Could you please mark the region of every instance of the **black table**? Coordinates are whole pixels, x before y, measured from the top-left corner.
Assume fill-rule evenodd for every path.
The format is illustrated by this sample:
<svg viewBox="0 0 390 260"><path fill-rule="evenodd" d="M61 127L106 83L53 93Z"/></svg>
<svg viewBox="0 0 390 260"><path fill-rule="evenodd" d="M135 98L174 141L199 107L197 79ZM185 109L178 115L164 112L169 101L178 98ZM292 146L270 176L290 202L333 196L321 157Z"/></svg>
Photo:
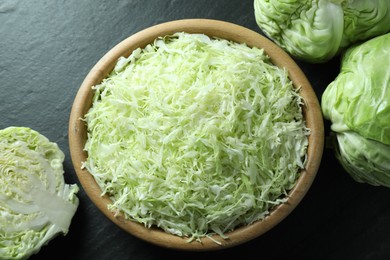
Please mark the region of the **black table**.
<svg viewBox="0 0 390 260"><path fill-rule="evenodd" d="M211 18L235 23L261 33L255 21L252 0L199 0L193 1L173 0L0 0L0 129L13 125L31 127L58 144L66 156L64 164L66 183L79 183L71 162L67 136L69 113L78 88L91 67L112 47L131 34L158 23L185 18ZM78 194L80 205L74 217L68 234L54 239L31 259L55 259L60 257L68 259L192 259L232 257L264 259L280 259L290 257L294 259L390 259L390 189L354 182L337 162L331 149L326 147L320 169L311 189L293 213L272 230L252 241L236 247L220 251L202 253L174 251L149 244L121 230L107 219L92 203L81 188ZM317 65L299 62L320 99L323 91L339 72L339 58L335 58L328 63ZM325 122L326 134L329 135L329 122Z"/></svg>

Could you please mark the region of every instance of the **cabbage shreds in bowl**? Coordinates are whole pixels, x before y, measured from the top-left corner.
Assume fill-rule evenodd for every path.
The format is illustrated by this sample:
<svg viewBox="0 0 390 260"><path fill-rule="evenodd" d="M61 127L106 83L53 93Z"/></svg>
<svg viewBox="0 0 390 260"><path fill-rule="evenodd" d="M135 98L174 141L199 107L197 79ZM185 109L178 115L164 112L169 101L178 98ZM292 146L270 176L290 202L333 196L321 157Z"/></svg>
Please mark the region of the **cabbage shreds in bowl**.
<svg viewBox="0 0 390 260"><path fill-rule="evenodd" d="M159 38L142 49L137 49L127 58L120 58L112 73L98 85L94 86L95 93L91 108L85 117L88 130L88 138L85 146L88 156L83 165L94 177L104 194L108 195L113 203L108 208L117 214L121 212L129 219L142 223L147 227L156 226L170 233L194 240L214 233L226 238L225 234L239 226L246 225L266 217L273 207L284 202L297 180L300 170L304 168L309 131L305 124L302 109L303 100L289 78L287 71L272 64L262 49L255 48L221 39L216 39L200 34L177 33L173 35Z"/></svg>

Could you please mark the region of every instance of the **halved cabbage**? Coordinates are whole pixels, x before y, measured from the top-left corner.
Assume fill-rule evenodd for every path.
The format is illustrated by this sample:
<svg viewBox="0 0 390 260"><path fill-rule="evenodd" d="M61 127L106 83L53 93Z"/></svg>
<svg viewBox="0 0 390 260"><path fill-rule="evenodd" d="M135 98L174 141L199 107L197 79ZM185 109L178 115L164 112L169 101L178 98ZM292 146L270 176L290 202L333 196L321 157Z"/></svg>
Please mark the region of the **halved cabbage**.
<svg viewBox="0 0 390 260"><path fill-rule="evenodd" d="M63 166L64 154L55 143L50 142L47 138L32 129L23 127L9 127L0 131L0 252L0 259L25 259L36 253L53 238L59 234L67 234L73 216L78 206L78 199L76 195L79 186L65 184L63 174Z"/></svg>

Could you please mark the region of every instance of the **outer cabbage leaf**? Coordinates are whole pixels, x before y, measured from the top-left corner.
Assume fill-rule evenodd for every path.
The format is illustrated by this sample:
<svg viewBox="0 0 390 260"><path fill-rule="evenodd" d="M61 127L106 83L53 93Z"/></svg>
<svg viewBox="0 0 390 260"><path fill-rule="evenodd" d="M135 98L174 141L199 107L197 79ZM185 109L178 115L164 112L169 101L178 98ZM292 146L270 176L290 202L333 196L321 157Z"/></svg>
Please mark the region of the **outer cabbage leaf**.
<svg viewBox="0 0 390 260"><path fill-rule="evenodd" d="M383 186L390 187L390 146L370 139L365 138L358 134L352 131L345 131L347 132L338 133L337 136L338 145L336 145L336 156L345 169L349 172L353 179L358 182L367 183L376 186L382 185Z"/></svg>
<svg viewBox="0 0 390 260"><path fill-rule="evenodd" d="M371 1L361 0L305 0L301 1L293 0L254 0L255 15L257 23L262 31L293 56L300 59L315 63L324 62L330 59L352 44L360 40L365 40L386 33L390 30L390 1L386 0L375 0Z"/></svg>
<svg viewBox="0 0 390 260"><path fill-rule="evenodd" d="M354 43L372 38L386 33L390 31L390 0L355 0L353 1L344 1L343 5L344 15L344 35L341 47L347 47Z"/></svg>
<svg viewBox="0 0 390 260"><path fill-rule="evenodd" d="M58 234L66 234L73 216L78 206L78 199L76 195L79 186L65 184L63 174L63 166L64 154L55 143L50 142L47 138L30 128L18 127L10 127L0 131L0 254L0 259L25 259L39 251L42 246L46 244Z"/></svg>
<svg viewBox="0 0 390 260"><path fill-rule="evenodd" d="M390 186L390 78L390 33L388 33L351 48L343 56L341 71L337 78L327 87L322 96L322 110L325 118L331 120L331 130L335 132L338 140L338 149L337 156L344 167L352 176L356 180L376 185Z"/></svg>

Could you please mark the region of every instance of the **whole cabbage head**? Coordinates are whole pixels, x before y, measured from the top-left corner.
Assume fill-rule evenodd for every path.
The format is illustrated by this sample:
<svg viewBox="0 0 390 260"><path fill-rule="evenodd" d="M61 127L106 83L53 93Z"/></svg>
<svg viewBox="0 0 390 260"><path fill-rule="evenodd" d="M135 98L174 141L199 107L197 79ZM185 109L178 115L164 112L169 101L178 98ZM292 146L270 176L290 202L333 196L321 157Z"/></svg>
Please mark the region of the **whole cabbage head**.
<svg viewBox="0 0 390 260"><path fill-rule="evenodd" d="M50 142L46 137L29 128L21 127L8 127L0 131L0 252L0 259L25 259L36 253L53 238L59 234L67 234L72 218L76 211L79 202L76 196L79 187L75 184L71 185L64 184L63 167L64 154L55 143Z"/></svg>
<svg viewBox="0 0 390 260"><path fill-rule="evenodd" d="M331 128L337 139L337 146L336 155L341 163L354 179L360 182L390 187L390 59L390 33L377 37L348 49L342 59L341 72L334 81L329 84L322 96L322 109L324 116L332 122Z"/></svg>
<svg viewBox="0 0 390 260"><path fill-rule="evenodd" d="M366 40L370 38L384 34L390 31L390 0L333 0L254 0L254 4L256 21L262 31L279 45L293 56L306 61L316 63L324 62L330 59L352 44L362 40Z"/></svg>

